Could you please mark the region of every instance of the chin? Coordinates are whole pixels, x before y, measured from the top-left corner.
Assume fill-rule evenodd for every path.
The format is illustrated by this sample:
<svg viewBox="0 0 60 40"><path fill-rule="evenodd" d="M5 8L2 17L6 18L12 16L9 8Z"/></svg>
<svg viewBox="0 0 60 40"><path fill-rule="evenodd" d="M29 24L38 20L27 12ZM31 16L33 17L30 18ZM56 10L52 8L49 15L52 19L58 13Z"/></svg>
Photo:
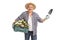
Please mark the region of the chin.
<svg viewBox="0 0 60 40"><path fill-rule="evenodd" d="M34 12L31 10L29 10L29 12Z"/></svg>

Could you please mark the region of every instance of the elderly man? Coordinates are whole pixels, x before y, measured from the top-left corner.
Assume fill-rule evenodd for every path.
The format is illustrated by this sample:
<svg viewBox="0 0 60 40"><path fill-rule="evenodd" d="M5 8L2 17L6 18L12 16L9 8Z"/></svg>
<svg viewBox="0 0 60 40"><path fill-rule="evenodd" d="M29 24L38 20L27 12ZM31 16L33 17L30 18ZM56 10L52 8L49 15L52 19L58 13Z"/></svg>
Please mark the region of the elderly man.
<svg viewBox="0 0 60 40"><path fill-rule="evenodd" d="M27 21L28 25L29 25L29 29L28 33L25 33L25 40L29 40L29 39L31 35L31 40L37 40L37 23L38 21L42 23L46 20L47 20L47 18L41 19L37 13L32 11L36 8L35 4L31 3L27 3L25 6L25 8L28 10L24 12L14 21L17 21L21 19L25 19L23 20Z"/></svg>

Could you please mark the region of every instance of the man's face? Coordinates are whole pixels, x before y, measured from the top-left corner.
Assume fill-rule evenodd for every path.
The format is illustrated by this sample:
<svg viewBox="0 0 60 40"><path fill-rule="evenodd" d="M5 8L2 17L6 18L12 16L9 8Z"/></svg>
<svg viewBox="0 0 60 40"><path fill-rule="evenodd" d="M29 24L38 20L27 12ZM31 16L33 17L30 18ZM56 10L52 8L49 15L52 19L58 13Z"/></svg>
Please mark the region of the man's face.
<svg viewBox="0 0 60 40"><path fill-rule="evenodd" d="M34 9L33 5L28 5L30 6L26 9L30 12L32 12Z"/></svg>

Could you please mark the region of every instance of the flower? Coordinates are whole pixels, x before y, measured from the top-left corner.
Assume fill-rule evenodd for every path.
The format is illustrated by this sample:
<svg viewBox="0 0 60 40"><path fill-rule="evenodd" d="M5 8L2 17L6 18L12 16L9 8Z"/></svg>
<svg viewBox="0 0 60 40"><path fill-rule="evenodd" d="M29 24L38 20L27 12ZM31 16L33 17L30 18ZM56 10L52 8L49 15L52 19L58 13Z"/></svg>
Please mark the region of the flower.
<svg viewBox="0 0 60 40"><path fill-rule="evenodd" d="M17 26L21 27L28 28L28 23L23 19L16 21L14 25Z"/></svg>
<svg viewBox="0 0 60 40"><path fill-rule="evenodd" d="M24 27L23 23L21 26L22 27Z"/></svg>

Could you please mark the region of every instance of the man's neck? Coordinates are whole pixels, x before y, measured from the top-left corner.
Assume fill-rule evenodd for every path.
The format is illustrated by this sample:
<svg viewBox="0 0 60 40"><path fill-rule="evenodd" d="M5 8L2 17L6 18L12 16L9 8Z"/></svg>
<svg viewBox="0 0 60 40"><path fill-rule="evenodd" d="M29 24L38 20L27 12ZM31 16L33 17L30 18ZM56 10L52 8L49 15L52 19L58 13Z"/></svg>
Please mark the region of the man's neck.
<svg viewBox="0 0 60 40"><path fill-rule="evenodd" d="M28 12L29 16L32 16L32 13L34 12Z"/></svg>

